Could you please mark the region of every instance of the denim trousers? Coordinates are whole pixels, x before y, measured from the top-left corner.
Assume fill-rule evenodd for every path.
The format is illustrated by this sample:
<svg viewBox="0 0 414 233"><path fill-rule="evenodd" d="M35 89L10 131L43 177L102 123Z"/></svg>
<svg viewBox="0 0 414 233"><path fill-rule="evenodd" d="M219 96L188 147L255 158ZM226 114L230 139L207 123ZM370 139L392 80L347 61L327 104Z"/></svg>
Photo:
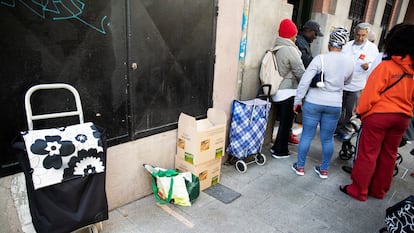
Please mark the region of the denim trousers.
<svg viewBox="0 0 414 233"><path fill-rule="evenodd" d="M335 131L338 120L341 114L341 107L336 107L321 105L310 103L305 101L303 105L303 117L302 121L303 125L302 133L298 147L298 161L297 165L300 167L305 167L306 157L313 139L316 133L318 125L319 123L320 133L320 139L322 147L322 157L321 170L329 170L330 163L334 149L334 140L333 136Z"/></svg>

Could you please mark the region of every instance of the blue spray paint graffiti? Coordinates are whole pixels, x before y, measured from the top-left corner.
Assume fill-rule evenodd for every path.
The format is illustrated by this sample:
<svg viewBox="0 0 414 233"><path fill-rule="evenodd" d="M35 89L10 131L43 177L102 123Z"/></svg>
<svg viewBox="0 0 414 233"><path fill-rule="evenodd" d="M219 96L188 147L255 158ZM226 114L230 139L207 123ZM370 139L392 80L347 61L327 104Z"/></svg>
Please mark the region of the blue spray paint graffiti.
<svg viewBox="0 0 414 233"><path fill-rule="evenodd" d="M15 2L22 4L27 8L34 14L38 16L43 19L46 19L46 12L57 16L51 17L51 20L58 21L63 20L74 19L99 32L106 35L106 31L104 27L104 23L108 16L102 16L99 27L93 25L80 17L84 13L85 4L83 1L77 0L69 0L65 1L59 0L54 0L50 1L48 0L44 1L38 0L0 0L0 5L15 8L17 4ZM109 26L109 22L105 25Z"/></svg>
<svg viewBox="0 0 414 233"><path fill-rule="evenodd" d="M239 61L244 59L246 55L247 37L247 31L249 15L249 1L251 0L245 0L245 3L243 11L242 22L242 29L241 27L242 33L242 37L240 42L239 55Z"/></svg>

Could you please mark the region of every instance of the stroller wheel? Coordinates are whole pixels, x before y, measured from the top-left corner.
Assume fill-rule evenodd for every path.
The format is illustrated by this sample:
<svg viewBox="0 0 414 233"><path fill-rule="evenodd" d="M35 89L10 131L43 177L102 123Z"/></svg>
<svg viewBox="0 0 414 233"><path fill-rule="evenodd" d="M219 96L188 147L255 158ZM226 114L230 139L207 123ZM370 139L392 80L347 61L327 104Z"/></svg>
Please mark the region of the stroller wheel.
<svg viewBox="0 0 414 233"><path fill-rule="evenodd" d="M396 176L398 173L399 171L399 169L396 163L394 170L393 176Z"/></svg>
<svg viewBox="0 0 414 233"><path fill-rule="evenodd" d="M349 152L349 151L341 149L339 152L339 157L343 160L348 160L352 157L352 153Z"/></svg>
<svg viewBox="0 0 414 233"><path fill-rule="evenodd" d="M397 153L396 162L394 163L399 164L401 164L403 162L403 158L401 154L399 153Z"/></svg>
<svg viewBox="0 0 414 233"><path fill-rule="evenodd" d="M242 160L238 160L235 165L236 169L241 173L245 173L247 170L247 164Z"/></svg>
<svg viewBox="0 0 414 233"><path fill-rule="evenodd" d="M256 164L260 165L261 166L265 164L266 162L266 156L263 154L259 153L255 155L255 160Z"/></svg>
<svg viewBox="0 0 414 233"><path fill-rule="evenodd" d="M394 171L393 176L396 176L398 174L399 170L398 165L402 163L403 162L403 158L401 154L399 153L397 153L397 157L396 159Z"/></svg>
<svg viewBox="0 0 414 233"><path fill-rule="evenodd" d="M347 150L351 158L355 153L356 151L356 147L355 146L351 144L351 145L348 146Z"/></svg>

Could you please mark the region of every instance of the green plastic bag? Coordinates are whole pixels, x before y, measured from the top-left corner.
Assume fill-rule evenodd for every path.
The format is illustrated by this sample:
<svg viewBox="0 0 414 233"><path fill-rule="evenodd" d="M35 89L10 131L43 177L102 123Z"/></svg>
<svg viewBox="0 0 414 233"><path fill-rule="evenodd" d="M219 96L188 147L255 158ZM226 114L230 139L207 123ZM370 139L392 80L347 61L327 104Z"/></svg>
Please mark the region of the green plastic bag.
<svg viewBox="0 0 414 233"><path fill-rule="evenodd" d="M190 206L198 198L200 191L200 187L199 178L190 172L179 173L177 170L171 169L165 169L145 164L144 163L144 167L151 173L152 177L152 187L155 198L157 202L161 204L172 203L183 206Z"/></svg>
<svg viewBox="0 0 414 233"><path fill-rule="evenodd" d="M200 193L200 186L199 177L193 174L193 173L187 172L191 174L191 180L185 179L186 187L189 197L191 204L195 203L194 202L198 197Z"/></svg>

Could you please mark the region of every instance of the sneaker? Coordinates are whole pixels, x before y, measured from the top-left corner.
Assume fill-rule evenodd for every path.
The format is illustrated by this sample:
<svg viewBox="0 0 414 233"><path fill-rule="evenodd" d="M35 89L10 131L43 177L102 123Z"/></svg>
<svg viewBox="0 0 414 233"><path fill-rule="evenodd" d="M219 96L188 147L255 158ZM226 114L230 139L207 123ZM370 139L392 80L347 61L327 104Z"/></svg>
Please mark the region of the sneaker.
<svg viewBox="0 0 414 233"><path fill-rule="evenodd" d="M328 170L321 170L320 166L315 166L314 169L314 171L318 174L321 179L327 179L328 177Z"/></svg>
<svg viewBox="0 0 414 233"><path fill-rule="evenodd" d="M275 152L271 147L270 152L273 158L279 159L282 158L289 158L290 156L289 152L281 154L277 153L275 153Z"/></svg>
<svg viewBox="0 0 414 233"><path fill-rule="evenodd" d="M296 135L292 133L293 134L290 134L288 141L290 143L295 144L299 144L299 140Z"/></svg>
<svg viewBox="0 0 414 233"><path fill-rule="evenodd" d="M291 168L292 168L292 169L297 175L302 176L304 175L304 167L299 167L298 168L297 163L294 163Z"/></svg>

